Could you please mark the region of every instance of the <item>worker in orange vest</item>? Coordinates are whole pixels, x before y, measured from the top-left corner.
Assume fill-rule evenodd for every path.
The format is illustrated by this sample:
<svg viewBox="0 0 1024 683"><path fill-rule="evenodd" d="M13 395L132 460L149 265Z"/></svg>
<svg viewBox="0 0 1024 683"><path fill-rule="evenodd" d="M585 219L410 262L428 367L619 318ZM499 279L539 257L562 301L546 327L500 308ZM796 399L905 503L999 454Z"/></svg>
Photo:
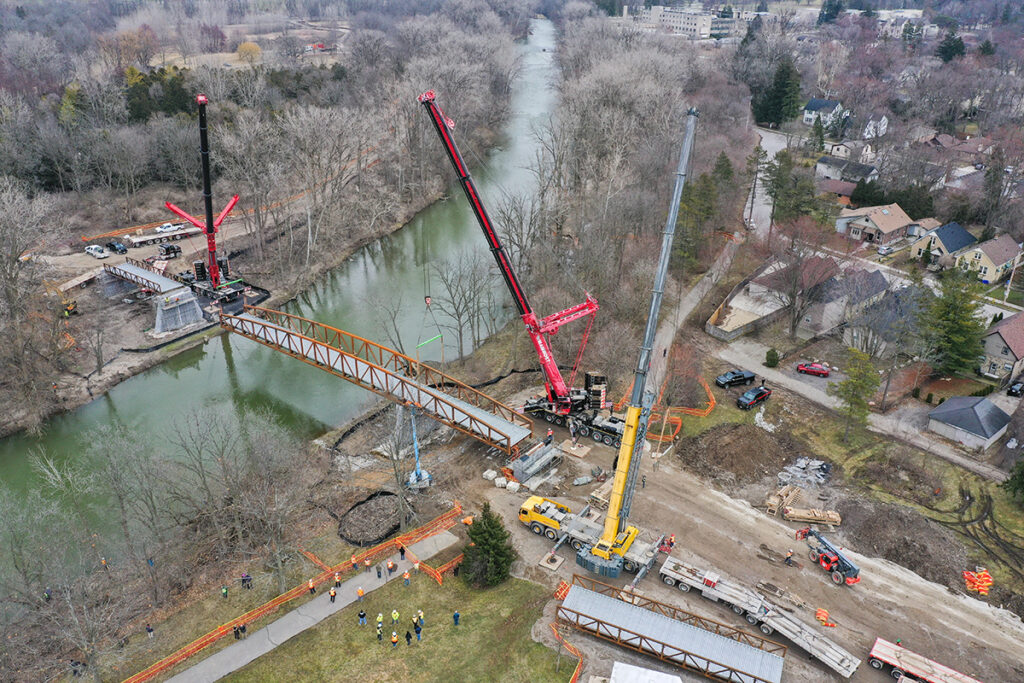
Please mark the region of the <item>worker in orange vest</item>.
<svg viewBox="0 0 1024 683"><path fill-rule="evenodd" d="M371 561L368 557L364 560L365 572L368 573L371 571Z"/></svg>
<svg viewBox="0 0 1024 683"><path fill-rule="evenodd" d="M313 579L309 579L308 584L308 589L310 594L315 594L316 590L315 585Z"/></svg>
<svg viewBox="0 0 1024 683"><path fill-rule="evenodd" d="M353 570L357 570L358 566L358 563L356 558L354 554L351 557L351 562Z"/></svg>
<svg viewBox="0 0 1024 683"><path fill-rule="evenodd" d="M397 633L393 631L391 638L391 640L393 647L397 647L398 641L398 637Z"/></svg>
<svg viewBox="0 0 1024 683"><path fill-rule="evenodd" d="M393 561L389 559L387 562L387 568L389 578L392 573L393 573L395 569L395 565Z"/></svg>
<svg viewBox="0 0 1024 683"><path fill-rule="evenodd" d="M340 577L340 572L336 571L335 570L334 577L334 586L336 587L340 587L341 580Z"/></svg>
<svg viewBox="0 0 1024 683"><path fill-rule="evenodd" d="M364 597L364 591L362 587L360 586L357 590L357 595L358 601L362 601Z"/></svg>
<svg viewBox="0 0 1024 683"><path fill-rule="evenodd" d="M329 593L331 603L334 603L336 598L336 591L335 587L331 586Z"/></svg>
<svg viewBox="0 0 1024 683"><path fill-rule="evenodd" d="M409 587L410 583L410 573L407 569L403 575L404 585Z"/></svg>

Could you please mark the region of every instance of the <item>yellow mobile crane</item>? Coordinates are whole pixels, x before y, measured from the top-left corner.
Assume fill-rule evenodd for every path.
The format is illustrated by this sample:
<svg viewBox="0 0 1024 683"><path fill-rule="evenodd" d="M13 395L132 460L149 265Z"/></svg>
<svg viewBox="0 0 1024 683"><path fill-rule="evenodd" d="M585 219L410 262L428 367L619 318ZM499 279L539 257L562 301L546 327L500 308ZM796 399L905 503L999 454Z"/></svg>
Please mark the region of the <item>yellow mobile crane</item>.
<svg viewBox="0 0 1024 683"><path fill-rule="evenodd" d="M622 569L625 555L637 537L639 529L627 523L639 470L651 409L655 399L654 393L646 390L646 383L671 251L682 190L686 182L698 114L697 109L691 108L688 112L685 134L677 170L673 196L663 235L661 250L645 331L634 376L634 382L626 414L622 442L616 459L615 474L602 533L596 544L584 546L577 551L577 564L605 576L617 577Z"/></svg>

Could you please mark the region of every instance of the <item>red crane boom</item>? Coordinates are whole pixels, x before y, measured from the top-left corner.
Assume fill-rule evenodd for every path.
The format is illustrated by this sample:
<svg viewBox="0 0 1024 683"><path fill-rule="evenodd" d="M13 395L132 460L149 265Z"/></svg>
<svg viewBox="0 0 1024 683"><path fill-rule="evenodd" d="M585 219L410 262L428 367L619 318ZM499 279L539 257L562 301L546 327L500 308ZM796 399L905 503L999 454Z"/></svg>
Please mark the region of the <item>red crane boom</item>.
<svg viewBox="0 0 1024 683"><path fill-rule="evenodd" d="M575 402L557 366L546 335L554 334L561 326L581 318L595 315L599 307L597 301L588 293L584 302L539 320L532 308L498 235L483 205L478 192L460 152L451 134L455 123L446 117L435 102L435 93L431 90L419 96L417 100L425 106L438 133L490 248L492 254L511 294L537 354L546 379L545 386L549 401L555 405L557 413L565 415L573 411Z"/></svg>

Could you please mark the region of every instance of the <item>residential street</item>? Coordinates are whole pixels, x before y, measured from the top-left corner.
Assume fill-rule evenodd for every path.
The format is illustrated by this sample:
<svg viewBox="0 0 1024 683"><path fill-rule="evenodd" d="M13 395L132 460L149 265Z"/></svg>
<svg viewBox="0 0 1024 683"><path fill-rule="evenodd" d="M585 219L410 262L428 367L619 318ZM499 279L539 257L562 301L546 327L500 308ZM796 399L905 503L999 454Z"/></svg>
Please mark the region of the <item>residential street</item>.
<svg viewBox="0 0 1024 683"><path fill-rule="evenodd" d="M919 426L895 415L880 415L872 413L869 417L869 428L878 433L886 434L915 446L988 479L1001 482L1007 478L1007 474L999 469L963 454L940 438L922 430ZM761 363L769 347L749 339L741 338L716 352L717 357L739 368L749 370L767 379L769 384L782 387L817 403L832 409L838 409L838 401L826 393L827 381L822 381L821 388L785 374L778 368L767 368Z"/></svg>

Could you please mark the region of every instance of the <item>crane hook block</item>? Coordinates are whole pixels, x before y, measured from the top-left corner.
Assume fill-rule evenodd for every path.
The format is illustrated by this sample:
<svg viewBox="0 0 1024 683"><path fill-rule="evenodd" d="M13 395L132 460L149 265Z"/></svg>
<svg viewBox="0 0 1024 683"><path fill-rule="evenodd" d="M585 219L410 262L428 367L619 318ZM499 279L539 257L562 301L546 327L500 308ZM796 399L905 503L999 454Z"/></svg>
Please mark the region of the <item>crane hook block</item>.
<svg viewBox="0 0 1024 683"><path fill-rule="evenodd" d="M417 98L420 103L424 103L435 100L435 92L432 90L428 90L422 94Z"/></svg>

